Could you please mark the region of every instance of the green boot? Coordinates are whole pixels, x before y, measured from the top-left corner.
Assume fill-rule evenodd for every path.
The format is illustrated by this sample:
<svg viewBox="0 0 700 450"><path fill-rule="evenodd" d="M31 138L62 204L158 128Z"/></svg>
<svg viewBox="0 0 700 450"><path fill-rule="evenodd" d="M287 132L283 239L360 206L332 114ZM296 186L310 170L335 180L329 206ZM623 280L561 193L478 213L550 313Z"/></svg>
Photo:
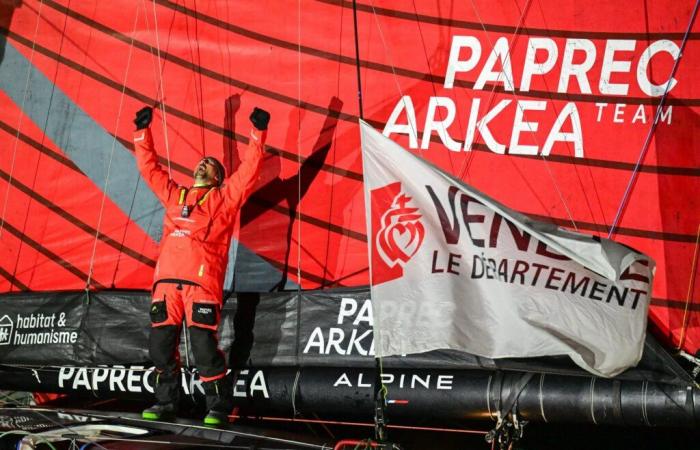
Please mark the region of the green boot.
<svg viewBox="0 0 700 450"><path fill-rule="evenodd" d="M228 416L231 411L223 412L212 409L207 414L204 419L204 424L208 426L217 427L228 423L229 421Z"/></svg>
<svg viewBox="0 0 700 450"><path fill-rule="evenodd" d="M142 418L148 420L169 420L175 418L176 414L176 406L172 403L157 403L149 408L145 409L142 413Z"/></svg>
<svg viewBox="0 0 700 450"><path fill-rule="evenodd" d="M204 424L208 426L212 426L216 427L225 424L229 422L228 416L233 411L233 380L229 375L220 379L203 383L203 387L206 395L206 400L208 412L204 419Z"/></svg>
<svg viewBox="0 0 700 450"><path fill-rule="evenodd" d="M156 368L155 393L156 403L142 412L142 417L147 420L170 420L175 418L180 398L179 373L179 369L168 371L158 372Z"/></svg>

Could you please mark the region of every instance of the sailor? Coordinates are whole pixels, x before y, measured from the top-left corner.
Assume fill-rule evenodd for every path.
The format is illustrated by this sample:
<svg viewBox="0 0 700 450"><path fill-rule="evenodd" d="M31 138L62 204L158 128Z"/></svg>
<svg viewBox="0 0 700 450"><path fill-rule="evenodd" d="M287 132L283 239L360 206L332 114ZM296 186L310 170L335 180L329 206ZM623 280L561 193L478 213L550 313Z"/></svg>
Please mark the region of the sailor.
<svg viewBox="0 0 700 450"><path fill-rule="evenodd" d="M205 424L214 426L225 422L233 407L232 380L228 375L224 355L218 347L217 329L222 307L223 281L234 224L239 210L249 194L259 175L267 127L270 117L268 112L256 107L250 117L253 126L246 151L237 170L227 178L222 164L214 157L205 157L196 166L193 174L195 183L190 187L178 185L159 164L150 129L153 113L152 107L144 107L136 113L134 140L136 158L140 172L165 208L163 231L158 260L155 269L150 316L152 324L149 342L149 354L156 368L155 405L143 411L144 419L156 420L175 417L180 391L180 372L178 346L183 318L188 328L192 349L205 393L208 412L204 420Z"/></svg>

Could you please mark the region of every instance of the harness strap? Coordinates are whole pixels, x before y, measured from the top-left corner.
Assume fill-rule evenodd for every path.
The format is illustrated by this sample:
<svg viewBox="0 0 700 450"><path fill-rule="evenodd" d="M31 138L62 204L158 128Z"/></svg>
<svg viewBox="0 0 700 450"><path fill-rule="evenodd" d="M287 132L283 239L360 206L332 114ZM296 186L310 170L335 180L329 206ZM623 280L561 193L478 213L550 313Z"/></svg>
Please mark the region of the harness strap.
<svg viewBox="0 0 700 450"><path fill-rule="evenodd" d="M183 204L187 194L188 190L187 188L181 188L178 204L178 205L182 205Z"/></svg>
<svg viewBox="0 0 700 450"><path fill-rule="evenodd" d="M207 198L209 194L214 188L215 187L211 187L202 197L197 203L197 204L201 206L205 201Z"/></svg>
<svg viewBox="0 0 700 450"><path fill-rule="evenodd" d="M183 187L180 191L179 202L178 200L178 205L182 205L185 202L188 191L188 189ZM210 187L208 191L197 201L197 205L201 205L205 202L207 198L210 193L215 187Z"/></svg>

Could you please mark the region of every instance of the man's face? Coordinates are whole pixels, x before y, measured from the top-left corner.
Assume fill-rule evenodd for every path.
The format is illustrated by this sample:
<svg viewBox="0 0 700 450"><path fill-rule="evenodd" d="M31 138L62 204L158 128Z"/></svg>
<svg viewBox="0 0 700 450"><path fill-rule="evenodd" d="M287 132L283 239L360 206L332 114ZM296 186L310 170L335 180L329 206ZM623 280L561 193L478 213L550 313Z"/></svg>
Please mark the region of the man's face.
<svg viewBox="0 0 700 450"><path fill-rule="evenodd" d="M215 164L213 160L209 158L203 158L196 166L193 174L195 181L199 184L214 184L218 182L216 168Z"/></svg>

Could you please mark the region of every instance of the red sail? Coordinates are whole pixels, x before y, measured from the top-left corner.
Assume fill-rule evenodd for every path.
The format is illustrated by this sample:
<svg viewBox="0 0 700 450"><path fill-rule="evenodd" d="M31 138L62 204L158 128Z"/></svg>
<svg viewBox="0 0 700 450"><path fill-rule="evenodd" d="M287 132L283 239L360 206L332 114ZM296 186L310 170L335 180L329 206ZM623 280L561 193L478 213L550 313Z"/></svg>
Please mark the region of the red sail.
<svg viewBox="0 0 700 450"><path fill-rule="evenodd" d="M157 255L157 233L151 227L161 216L141 202L144 186L128 177L132 114L145 104L164 106L152 125L157 148L178 183L190 183L192 166L206 153L236 167L238 150L247 142L248 115L255 105L272 112L267 154L257 190L243 212L236 240L283 281L308 289L367 285L368 265L358 125L358 87L352 2L337 0L267 3L214 1L86 2L26 1L0 5L0 34L5 40L0 58L0 209L0 292L90 289L148 289ZM692 3L666 0L631 4L609 0L586 2L543 0L537 2L475 1L358 2L357 20L363 118L393 139L508 206L539 219L594 234L611 237L653 257L657 263L651 318L669 342L694 353L700 346L698 262L700 147L698 143L700 25L693 23ZM239 255L237 269L248 260Z"/></svg>

